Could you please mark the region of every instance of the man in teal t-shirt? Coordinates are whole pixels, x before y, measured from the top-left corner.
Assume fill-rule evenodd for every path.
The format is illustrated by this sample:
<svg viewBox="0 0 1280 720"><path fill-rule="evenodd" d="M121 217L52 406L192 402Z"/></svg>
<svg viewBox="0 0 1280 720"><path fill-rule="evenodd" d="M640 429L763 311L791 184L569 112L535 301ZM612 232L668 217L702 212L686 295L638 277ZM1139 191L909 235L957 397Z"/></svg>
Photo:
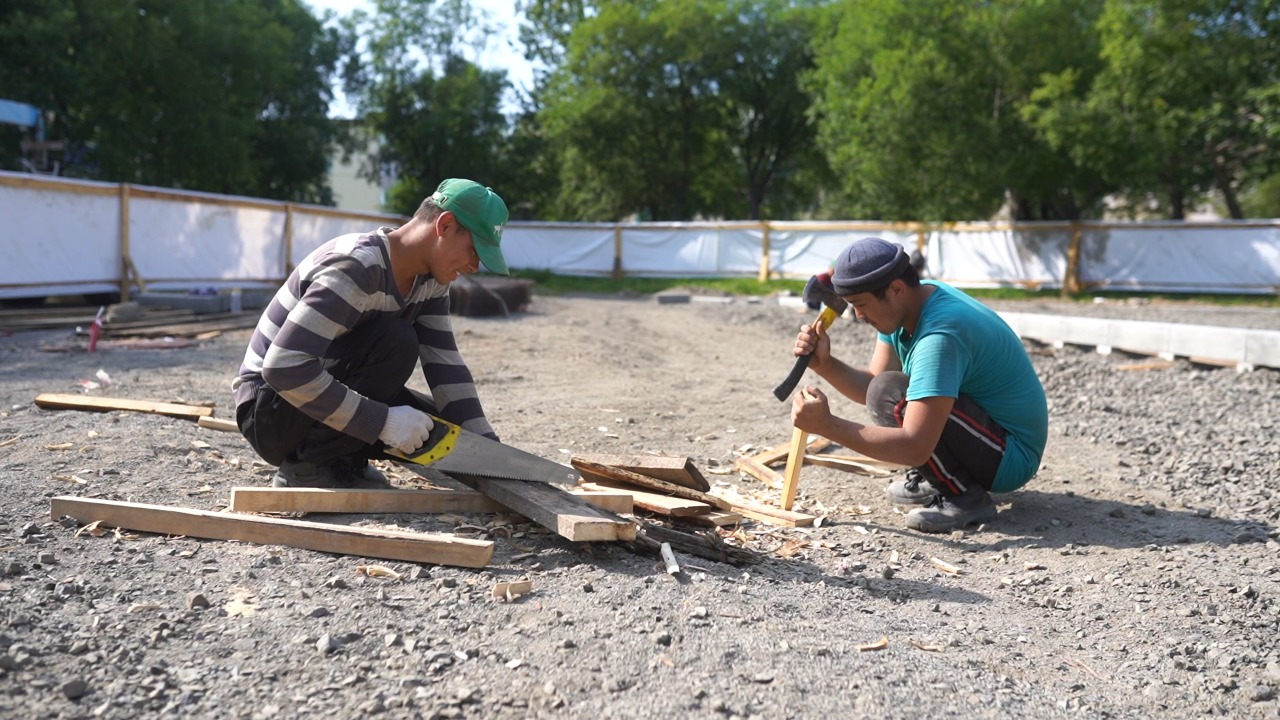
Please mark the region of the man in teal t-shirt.
<svg viewBox="0 0 1280 720"><path fill-rule="evenodd" d="M854 242L840 254L831 280L835 290L850 303L857 318L875 328L880 335L868 369L855 368L830 355L830 339L820 325L802 327L794 349L796 356L812 355L809 366L844 396L867 405L874 427L833 416L824 393L811 386L795 397L792 414L795 427L823 436L868 456L912 467L905 477L890 484L888 494L893 503L921 505L907 514L907 527L927 532L943 532L993 520L998 512L989 492L1009 492L1022 486L1036 473L1047 439L1048 414L1045 393L1019 337L994 312L946 283L921 280L903 248L875 237Z"/></svg>

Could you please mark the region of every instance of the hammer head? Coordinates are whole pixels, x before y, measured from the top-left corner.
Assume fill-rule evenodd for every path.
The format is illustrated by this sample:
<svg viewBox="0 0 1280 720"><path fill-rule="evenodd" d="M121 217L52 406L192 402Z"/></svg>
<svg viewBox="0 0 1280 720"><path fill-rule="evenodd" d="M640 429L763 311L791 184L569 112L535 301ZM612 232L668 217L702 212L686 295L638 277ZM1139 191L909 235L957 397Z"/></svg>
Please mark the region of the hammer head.
<svg viewBox="0 0 1280 720"><path fill-rule="evenodd" d="M808 280L802 294L802 300L811 305L818 303L830 308L837 317L842 316L848 305L846 300L835 292L832 288L820 280L818 276L813 276Z"/></svg>

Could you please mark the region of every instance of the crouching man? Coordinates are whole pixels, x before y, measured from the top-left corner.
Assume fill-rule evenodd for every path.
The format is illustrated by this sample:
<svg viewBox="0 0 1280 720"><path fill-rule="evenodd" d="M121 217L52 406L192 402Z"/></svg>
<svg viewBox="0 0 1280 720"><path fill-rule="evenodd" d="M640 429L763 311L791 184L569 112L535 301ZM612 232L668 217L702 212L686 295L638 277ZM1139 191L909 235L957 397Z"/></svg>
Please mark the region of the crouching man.
<svg viewBox="0 0 1280 720"><path fill-rule="evenodd" d="M844 396L867 406L873 427L832 415L826 395L812 386L794 397L792 416L795 426L875 458L913 468L887 488L893 503L918 506L906 515L906 526L923 532L940 533L994 520L998 512L990 492L1009 492L1026 484L1038 469L1047 438L1048 413L1044 389L1019 338L995 312L951 286L935 281L922 281L903 248L875 237L853 242L839 257L831 280L836 292L848 301L857 318L879 332L876 347L867 369L855 368L831 355L829 335L819 326L802 327L793 349L796 356L811 354L810 367Z"/></svg>

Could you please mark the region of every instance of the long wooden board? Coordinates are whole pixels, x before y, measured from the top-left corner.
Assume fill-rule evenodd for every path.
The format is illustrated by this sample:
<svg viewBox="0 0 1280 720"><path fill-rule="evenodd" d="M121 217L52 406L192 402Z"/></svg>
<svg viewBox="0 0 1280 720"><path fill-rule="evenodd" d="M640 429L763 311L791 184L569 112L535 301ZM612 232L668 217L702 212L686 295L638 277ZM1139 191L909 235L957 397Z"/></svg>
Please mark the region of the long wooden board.
<svg viewBox="0 0 1280 720"><path fill-rule="evenodd" d="M456 475L458 479L474 487L480 492L571 541L627 541L635 539L636 526L633 522L592 506L579 497L545 483L514 480L502 480Z"/></svg>
<svg viewBox="0 0 1280 720"><path fill-rule="evenodd" d="M751 456L752 460L766 467L787 459L791 445L789 441ZM806 447L806 451L810 453L817 453L821 452L834 443L828 439L817 435Z"/></svg>
<svg viewBox="0 0 1280 720"><path fill-rule="evenodd" d="M492 542L466 539L447 535L352 527L323 523L134 503L61 496L52 498L50 515L54 520L69 515L84 524L100 521L105 525L144 532L285 546L346 555L476 568L485 567L491 559L494 549Z"/></svg>
<svg viewBox="0 0 1280 720"><path fill-rule="evenodd" d="M768 487L775 489L782 489L784 482L783 475L756 460L752 457L743 456L735 459L735 469L758 479Z"/></svg>
<svg viewBox="0 0 1280 720"><path fill-rule="evenodd" d="M581 498L550 484L515 480L500 480L460 474L450 474L454 478L470 486L491 499L571 541L605 541L634 540L637 528L634 523L613 513L593 506ZM411 463L401 463L406 467L424 477L428 477L427 468Z"/></svg>
<svg viewBox="0 0 1280 720"><path fill-rule="evenodd" d="M236 487L231 489L229 510L239 512L389 513L499 513L510 512L507 507L473 490L415 489L323 489L301 488ZM614 512L631 512L633 507L630 495L617 492L575 493L594 506Z"/></svg>
<svg viewBox="0 0 1280 720"><path fill-rule="evenodd" d="M675 484L705 492L710 489L709 483L688 457L635 455L580 454L581 459L600 464L624 469Z"/></svg>
<svg viewBox="0 0 1280 720"><path fill-rule="evenodd" d="M804 463L876 476L885 476L906 469L906 466L889 463L865 456L837 455L805 454Z"/></svg>
<svg viewBox="0 0 1280 720"><path fill-rule="evenodd" d="M125 410L145 412L188 419L196 419L213 414L213 408L209 407L128 399L51 393L42 393L36 397L35 404L40 407L50 409L72 409L96 411Z"/></svg>
<svg viewBox="0 0 1280 720"><path fill-rule="evenodd" d="M709 504L699 501L647 492L614 481L603 480L584 484L585 487L625 493L631 498L634 506L653 513L673 517L681 517L708 513L713 509Z"/></svg>

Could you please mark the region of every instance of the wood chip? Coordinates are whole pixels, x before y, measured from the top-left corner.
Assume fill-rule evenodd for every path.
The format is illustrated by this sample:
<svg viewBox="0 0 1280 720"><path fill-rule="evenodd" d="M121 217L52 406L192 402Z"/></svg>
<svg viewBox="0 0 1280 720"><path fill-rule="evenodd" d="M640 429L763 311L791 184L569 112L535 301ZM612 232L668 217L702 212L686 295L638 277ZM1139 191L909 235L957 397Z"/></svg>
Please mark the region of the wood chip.
<svg viewBox="0 0 1280 720"><path fill-rule="evenodd" d="M946 573L954 575L958 575L962 572L960 568L944 561L936 557L931 557L930 560L931 564L936 568Z"/></svg>
<svg viewBox="0 0 1280 720"><path fill-rule="evenodd" d="M198 449L207 449L212 447L210 444L203 441L197 440L193 440L191 444L194 447Z"/></svg>
<svg viewBox="0 0 1280 720"><path fill-rule="evenodd" d="M513 602L516 598L529 592L532 590L533 585L531 580L519 580L521 581L503 582L495 584L491 592L491 597L496 600L503 600L507 602Z"/></svg>
<svg viewBox="0 0 1280 720"><path fill-rule="evenodd" d="M149 611L162 609L161 605L153 603L135 603L126 610L127 613L133 613Z"/></svg>
<svg viewBox="0 0 1280 720"><path fill-rule="evenodd" d="M886 649L889 647L889 639L885 635L877 641L869 644L862 644L855 646L855 649L861 652L864 651L878 651Z"/></svg>
<svg viewBox="0 0 1280 720"><path fill-rule="evenodd" d="M22 435L18 435L6 440L0 442L0 447L5 447L17 443L21 439Z"/></svg>
<svg viewBox="0 0 1280 720"><path fill-rule="evenodd" d="M52 479L64 482L75 484L83 485L87 484L87 481L75 475L53 475Z"/></svg>
<svg viewBox="0 0 1280 720"><path fill-rule="evenodd" d="M96 537L100 537L106 534L106 530L100 527L102 521L98 520L90 523L79 528L74 535L76 538L82 534L88 534Z"/></svg>
<svg viewBox="0 0 1280 720"><path fill-rule="evenodd" d="M59 444L50 444L45 446L45 450L56 451L64 451L69 450L74 448L74 443L61 443Z"/></svg>
<svg viewBox="0 0 1280 720"><path fill-rule="evenodd" d="M356 571L370 577L386 577L397 581L402 579L402 575L388 567L380 565L358 565Z"/></svg>
<svg viewBox="0 0 1280 720"><path fill-rule="evenodd" d="M1024 570L1027 571L1040 570L1044 570L1048 568L1040 563L1028 562L1024 564Z"/></svg>

